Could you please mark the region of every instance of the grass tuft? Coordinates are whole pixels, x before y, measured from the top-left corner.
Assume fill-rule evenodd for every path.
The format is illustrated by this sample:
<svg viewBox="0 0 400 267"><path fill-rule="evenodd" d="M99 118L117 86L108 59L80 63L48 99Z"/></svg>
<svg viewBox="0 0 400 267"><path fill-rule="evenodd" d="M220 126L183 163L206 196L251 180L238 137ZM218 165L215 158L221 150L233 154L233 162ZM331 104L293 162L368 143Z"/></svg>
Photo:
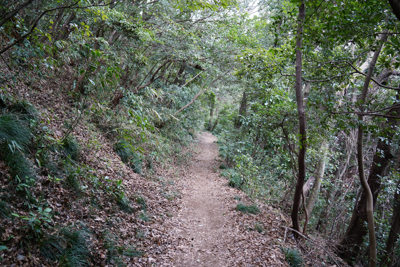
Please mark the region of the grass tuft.
<svg viewBox="0 0 400 267"><path fill-rule="evenodd" d="M285 255L285 259L291 267L303 267L304 265L303 259L299 251L295 249L291 248L286 248L282 247L280 248L284 255Z"/></svg>
<svg viewBox="0 0 400 267"><path fill-rule="evenodd" d="M65 251L61 258L60 266L73 267L78 267L91 266L91 254L88 245L89 234L82 230L74 230L66 228L61 231L61 232L65 240Z"/></svg>
<svg viewBox="0 0 400 267"><path fill-rule="evenodd" d="M63 141L62 146L63 153L68 157L70 157L72 160L77 161L79 160L80 152L80 148L79 144L76 139L70 137Z"/></svg>
<svg viewBox="0 0 400 267"><path fill-rule="evenodd" d="M259 208L254 204L255 205L247 206L242 203L240 203L236 206L236 210L240 211L244 213L247 213L256 214L260 212Z"/></svg>
<svg viewBox="0 0 400 267"><path fill-rule="evenodd" d="M6 202L2 201L0 201L0 217L3 218L10 218L11 216L11 210L9 206Z"/></svg>
<svg viewBox="0 0 400 267"><path fill-rule="evenodd" d="M21 121L11 114L7 114L0 116L0 159L4 160L7 167L9 167L9 173L13 178L14 182L18 184L27 180L33 180L35 176L30 163L26 160L24 153L25 148L30 140L30 132L28 127Z"/></svg>
<svg viewBox="0 0 400 267"><path fill-rule="evenodd" d="M124 163L130 166L135 173L142 174L142 160L139 154L135 152L133 146L131 145L126 141L122 139L121 138L114 146L114 148L116 152Z"/></svg>
<svg viewBox="0 0 400 267"><path fill-rule="evenodd" d="M30 120L36 120L37 118L37 111L32 104L24 100L20 101L19 101L11 105L9 108L10 109L12 113L16 113L21 114L21 119L29 121Z"/></svg>

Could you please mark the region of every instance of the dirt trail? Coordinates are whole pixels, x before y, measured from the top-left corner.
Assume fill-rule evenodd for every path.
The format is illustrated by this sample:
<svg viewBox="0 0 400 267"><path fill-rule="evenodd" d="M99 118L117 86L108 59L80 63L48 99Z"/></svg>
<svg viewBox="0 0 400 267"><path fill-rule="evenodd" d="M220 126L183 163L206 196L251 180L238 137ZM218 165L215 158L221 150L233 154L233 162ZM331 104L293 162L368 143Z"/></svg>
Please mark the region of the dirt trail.
<svg viewBox="0 0 400 267"><path fill-rule="evenodd" d="M194 266L222 267L227 266L285 266L279 248L270 242L272 238L267 234L248 230L250 226L253 227L255 222L267 217L260 215L246 215L233 209L237 206L239 195L242 200L249 200L243 192L226 186L227 180L221 177L217 171L220 163L216 159L218 155L218 146L213 142L218 139L208 132L203 132L200 138L197 155L187 170L187 175L180 180L182 198L181 209L171 219L172 228L170 233L182 242L170 253L169 258L173 261L165 266L187 267Z"/></svg>
<svg viewBox="0 0 400 267"><path fill-rule="evenodd" d="M218 165L215 159L218 154L217 145L213 142L218 140L212 134L204 132L201 137L200 150L190 168L187 178L183 181L185 190L182 201L183 207L177 216L183 227L175 229L176 233L187 239L191 244L184 253L176 255L175 266L223 266L228 260L229 252L224 245L224 236L226 236L226 231L232 231L227 224L227 220L223 213L227 211L227 207L223 206L225 196L220 194L222 185L220 179L215 171Z"/></svg>

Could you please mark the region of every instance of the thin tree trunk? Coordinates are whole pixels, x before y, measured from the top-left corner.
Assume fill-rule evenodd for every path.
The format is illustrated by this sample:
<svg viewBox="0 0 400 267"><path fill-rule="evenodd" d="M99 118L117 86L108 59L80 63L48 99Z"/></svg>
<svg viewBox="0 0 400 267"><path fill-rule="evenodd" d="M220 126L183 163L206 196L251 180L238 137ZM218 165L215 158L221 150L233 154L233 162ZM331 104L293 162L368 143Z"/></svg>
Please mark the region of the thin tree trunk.
<svg viewBox="0 0 400 267"><path fill-rule="evenodd" d="M374 210L374 199L370 184L374 182L376 183L379 178L372 179L371 175L379 175L378 171L383 171L382 164L376 165L380 162L388 162L375 154L374 161L371 168L369 181L365 178L364 165L363 142L363 115L359 115L358 118L359 124L358 128L357 149L357 156L359 176L363 191L360 201L356 204L351 221L344 237L340 243L340 246L344 247L344 251L340 253L348 262L357 255L361 243L366 231L365 227L363 227L363 221L367 221L368 225L369 241L369 267L376 267L377 263L376 240L375 233L373 212ZM371 60L362 90L360 112L363 113L365 109L364 105L366 101L369 86L375 66L383 45L387 38L387 29L381 37L380 42ZM378 144L383 146L385 143L380 141ZM390 148L388 154L384 156L389 158L390 152Z"/></svg>
<svg viewBox="0 0 400 267"><path fill-rule="evenodd" d="M324 140L321 145L321 157L318 163L317 167L317 171L314 183L312 188L310 192L310 195L307 202L306 209L309 215L310 217L312 213L312 211L318 198L319 190L320 190L321 182L323 178L325 170L326 157L328 148L328 145L326 140Z"/></svg>
<svg viewBox="0 0 400 267"><path fill-rule="evenodd" d="M302 37L305 18L305 8L304 1L301 1L301 5L299 7L299 16L297 33L296 50L296 96L298 113L299 121L299 143L300 149L298 157L298 164L299 170L295 193L294 196L293 207L291 215L293 225L293 229L300 232L299 213L301 201L302 191L305 179L305 165L306 143L306 125L305 112L303 103L302 86L302 53L301 49L302 45ZM299 237L298 233L294 232L295 239Z"/></svg>

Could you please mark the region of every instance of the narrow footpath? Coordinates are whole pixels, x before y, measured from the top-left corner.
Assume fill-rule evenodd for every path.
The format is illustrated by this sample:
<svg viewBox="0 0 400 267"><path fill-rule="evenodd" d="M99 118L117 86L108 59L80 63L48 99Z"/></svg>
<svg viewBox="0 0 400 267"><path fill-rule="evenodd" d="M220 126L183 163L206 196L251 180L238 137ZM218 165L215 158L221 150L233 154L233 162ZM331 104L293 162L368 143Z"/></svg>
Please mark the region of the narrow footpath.
<svg viewBox="0 0 400 267"><path fill-rule="evenodd" d="M198 266L218 267L229 266L287 266L276 240L283 238L282 231L277 224L285 225L284 219L277 215L270 207L260 207L262 212L256 215L243 213L234 209L239 202L250 204L251 200L241 191L227 186L227 180L219 175L218 148L214 142L218 139L210 133L204 132L200 137L197 154L188 169L185 176L180 179L181 192L182 196L181 209L171 218L168 224L173 226L170 233L181 241L179 246L168 252L171 261L162 266L175 266L179 267ZM258 230L263 229L259 232L255 228L255 224L259 226Z"/></svg>

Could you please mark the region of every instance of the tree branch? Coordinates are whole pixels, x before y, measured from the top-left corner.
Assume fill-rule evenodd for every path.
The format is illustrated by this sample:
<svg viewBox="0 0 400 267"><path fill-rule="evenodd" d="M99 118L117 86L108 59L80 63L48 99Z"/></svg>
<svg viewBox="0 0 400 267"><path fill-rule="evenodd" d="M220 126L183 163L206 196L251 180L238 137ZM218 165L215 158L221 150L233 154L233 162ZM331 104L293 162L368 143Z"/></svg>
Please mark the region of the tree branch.
<svg viewBox="0 0 400 267"><path fill-rule="evenodd" d="M185 109L189 106L194 103L197 98L203 93L209 89L214 83L227 74L230 70L230 69L222 75L213 80L211 83L207 88L203 90L204 86L200 89L199 93L187 104L176 112L175 111L174 116L181 112L181 111Z"/></svg>
<svg viewBox="0 0 400 267"><path fill-rule="evenodd" d="M76 7L77 4L79 4L80 0L78 0L78 1L68 6L64 6L58 7L52 9L46 10L40 14L38 18L34 21L33 25L30 30L15 41L6 47L1 50L0 49L0 54L2 54L12 47L18 43L19 43L26 39L33 31L37 26L42 17L46 14L53 11L65 8L76 9L81 8L85 8L97 6L106 6L110 4L104 4L92 5L80 7Z"/></svg>

